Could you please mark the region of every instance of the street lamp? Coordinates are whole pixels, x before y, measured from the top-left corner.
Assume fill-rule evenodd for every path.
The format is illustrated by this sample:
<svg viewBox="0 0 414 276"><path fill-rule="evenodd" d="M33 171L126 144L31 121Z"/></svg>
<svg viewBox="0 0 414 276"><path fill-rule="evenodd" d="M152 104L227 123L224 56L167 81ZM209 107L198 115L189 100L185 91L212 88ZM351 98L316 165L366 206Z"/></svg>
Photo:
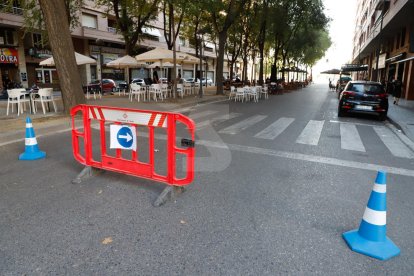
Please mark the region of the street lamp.
<svg viewBox="0 0 414 276"><path fill-rule="evenodd" d="M100 82L100 91L102 95L103 95L102 72L102 46L104 45L104 41L98 38L97 40L96 38L96 44L98 47L98 55L99 75L98 75Z"/></svg>
<svg viewBox="0 0 414 276"><path fill-rule="evenodd" d="M203 69L202 68L202 55L203 43L203 38L205 31L202 29L200 29L197 33L198 40L200 41L200 80L199 94L199 98L201 98L203 97L202 82Z"/></svg>
<svg viewBox="0 0 414 276"><path fill-rule="evenodd" d="M376 78L378 82L379 80L379 74L378 70L379 64L379 57L381 45L381 34L383 26L383 19L385 11L385 0L383 0L382 3L381 20L380 25L380 29L378 35L378 47L376 53Z"/></svg>

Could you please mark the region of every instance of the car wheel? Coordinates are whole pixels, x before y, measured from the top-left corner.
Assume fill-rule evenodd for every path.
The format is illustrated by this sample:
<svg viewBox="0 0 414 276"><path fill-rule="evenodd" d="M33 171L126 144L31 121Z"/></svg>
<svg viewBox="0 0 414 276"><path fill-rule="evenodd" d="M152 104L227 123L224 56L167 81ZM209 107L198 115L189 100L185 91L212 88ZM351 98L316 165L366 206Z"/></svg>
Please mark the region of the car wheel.
<svg viewBox="0 0 414 276"><path fill-rule="evenodd" d="M380 113L378 118L379 118L380 121L385 121L387 117L387 113Z"/></svg>

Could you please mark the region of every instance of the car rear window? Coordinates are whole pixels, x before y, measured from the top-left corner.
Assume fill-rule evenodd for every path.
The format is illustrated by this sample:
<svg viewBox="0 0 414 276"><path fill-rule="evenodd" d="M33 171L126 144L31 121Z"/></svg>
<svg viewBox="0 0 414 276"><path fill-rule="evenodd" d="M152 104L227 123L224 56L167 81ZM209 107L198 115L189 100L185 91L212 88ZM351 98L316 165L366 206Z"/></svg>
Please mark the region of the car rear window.
<svg viewBox="0 0 414 276"><path fill-rule="evenodd" d="M373 94L379 94L384 93L384 91L381 85L373 84L366 84L356 83L352 84L349 84L347 91L352 91L360 93Z"/></svg>

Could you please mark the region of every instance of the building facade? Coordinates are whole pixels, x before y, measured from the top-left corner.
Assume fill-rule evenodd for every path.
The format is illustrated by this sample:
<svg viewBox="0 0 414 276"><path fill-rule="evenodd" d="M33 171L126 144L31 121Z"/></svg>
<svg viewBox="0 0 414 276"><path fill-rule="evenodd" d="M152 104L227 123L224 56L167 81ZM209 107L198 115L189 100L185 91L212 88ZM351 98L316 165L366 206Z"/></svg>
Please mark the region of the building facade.
<svg viewBox="0 0 414 276"><path fill-rule="evenodd" d="M59 81L56 69L52 67L43 67L38 65L40 61L52 56L50 49L47 45L42 45L42 38L40 33L24 33L22 29L23 23L23 10L16 3L15 7L0 12L0 86L1 90L12 87L17 82L27 88L36 83L43 87L52 87L59 90ZM97 65L89 65L79 66L83 85L97 79L110 78L117 80L125 80L125 70L106 67L105 64L126 54L122 36L116 33L115 24L115 17L107 14L104 8L95 6L94 1L87 0L79 14L80 25L72 30L72 38L75 51L82 54L93 57L97 60ZM158 47L167 48L163 32L163 18L161 13L157 20L151 22L151 27L143 29L145 39L139 43L142 52ZM205 41L203 51L203 76L211 79L215 82L216 48L213 43ZM183 64L177 71L185 78L200 77L195 64ZM176 50L195 55L195 50L186 39L180 37L177 41ZM142 68L131 69L130 78L148 78L152 75L150 69ZM225 66L224 73L226 78L230 70ZM158 72L164 76L167 72Z"/></svg>
<svg viewBox="0 0 414 276"><path fill-rule="evenodd" d="M410 0L358 0L358 4L353 43L353 64L368 64L368 72L356 73L355 78L372 80L377 81L389 81L393 79L398 79L402 81L403 85L403 98L414 101L414 1Z"/></svg>

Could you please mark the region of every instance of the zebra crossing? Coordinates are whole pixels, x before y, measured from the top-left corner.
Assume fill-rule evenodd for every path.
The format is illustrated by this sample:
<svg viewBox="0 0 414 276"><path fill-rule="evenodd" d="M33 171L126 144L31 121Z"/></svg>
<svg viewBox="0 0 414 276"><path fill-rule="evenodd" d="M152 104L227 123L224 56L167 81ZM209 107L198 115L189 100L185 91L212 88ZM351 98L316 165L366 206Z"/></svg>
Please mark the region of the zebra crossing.
<svg viewBox="0 0 414 276"><path fill-rule="evenodd" d="M216 114L218 111L209 110L196 113L190 113L188 116L196 121L196 125L198 130L202 129L213 123L231 123L223 128L218 127L218 134L233 135L242 134L250 128L268 120L268 116L259 114L245 117L240 113ZM387 149L393 156L403 158L414 159L414 152L399 139L388 127L379 125L362 125L365 127L371 127ZM341 142L341 149L358 152L365 152L367 151L359 132L357 126L361 127L359 123L341 122L334 122L339 124L339 134ZM333 121L323 120L309 120L294 142L303 145L315 146L319 145L324 128ZM255 138L269 141L274 140L284 132L289 131L289 127L293 126L298 121L294 118L288 117L281 117L270 123L252 136Z"/></svg>

